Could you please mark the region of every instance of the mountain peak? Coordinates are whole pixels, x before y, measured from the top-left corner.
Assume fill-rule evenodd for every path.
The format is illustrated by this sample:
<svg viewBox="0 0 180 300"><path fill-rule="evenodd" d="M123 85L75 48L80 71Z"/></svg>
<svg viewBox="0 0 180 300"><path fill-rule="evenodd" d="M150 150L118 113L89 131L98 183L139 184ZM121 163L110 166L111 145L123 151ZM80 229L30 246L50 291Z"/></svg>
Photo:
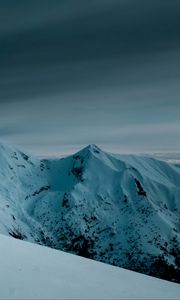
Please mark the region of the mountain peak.
<svg viewBox="0 0 180 300"><path fill-rule="evenodd" d="M87 149L89 151L93 152L98 153L102 151L97 145L93 144L89 144L85 149Z"/></svg>
<svg viewBox="0 0 180 300"><path fill-rule="evenodd" d="M90 155L99 154L103 152L99 147L94 144L89 144L89 145L85 147L76 153L74 154L77 155L81 155L85 156L85 157Z"/></svg>
<svg viewBox="0 0 180 300"><path fill-rule="evenodd" d="M76 154L81 155L84 157L88 157L101 154L103 152L99 147L94 144L89 144L89 145L85 147L79 151L78 152L78 153Z"/></svg>

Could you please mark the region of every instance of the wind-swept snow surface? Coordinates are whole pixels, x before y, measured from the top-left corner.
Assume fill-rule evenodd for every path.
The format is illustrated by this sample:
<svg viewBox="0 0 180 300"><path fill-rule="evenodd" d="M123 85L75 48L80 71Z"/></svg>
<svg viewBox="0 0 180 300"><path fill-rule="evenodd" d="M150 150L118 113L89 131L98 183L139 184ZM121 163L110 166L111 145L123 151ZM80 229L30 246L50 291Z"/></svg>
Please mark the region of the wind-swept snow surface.
<svg viewBox="0 0 180 300"><path fill-rule="evenodd" d="M177 282L180 278L179 241L180 181L180 169L165 162L148 157L128 155L115 155L104 152L95 145L91 145L71 156L61 159L40 159L32 157L11 146L0 144L0 232L18 238L34 242L114 265Z"/></svg>
<svg viewBox="0 0 180 300"><path fill-rule="evenodd" d="M122 269L69 254L49 248L36 245L22 241L15 240L11 238L0 235L0 299L84 299L179 299L180 293L180 285Z"/></svg>

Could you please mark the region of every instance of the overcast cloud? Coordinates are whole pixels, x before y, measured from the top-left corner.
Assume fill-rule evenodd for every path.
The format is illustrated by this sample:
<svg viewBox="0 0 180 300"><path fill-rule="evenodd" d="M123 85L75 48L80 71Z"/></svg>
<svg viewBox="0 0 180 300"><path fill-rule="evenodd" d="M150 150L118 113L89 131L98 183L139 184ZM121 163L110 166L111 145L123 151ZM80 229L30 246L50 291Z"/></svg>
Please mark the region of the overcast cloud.
<svg viewBox="0 0 180 300"><path fill-rule="evenodd" d="M33 0L29 1L19 0L0 0L0 135L1 139L17 144L35 153L42 154L49 154L68 153L90 143L94 143L110 151L120 152L179 151L180 147L180 8L180 1L173 0L90 0Z"/></svg>

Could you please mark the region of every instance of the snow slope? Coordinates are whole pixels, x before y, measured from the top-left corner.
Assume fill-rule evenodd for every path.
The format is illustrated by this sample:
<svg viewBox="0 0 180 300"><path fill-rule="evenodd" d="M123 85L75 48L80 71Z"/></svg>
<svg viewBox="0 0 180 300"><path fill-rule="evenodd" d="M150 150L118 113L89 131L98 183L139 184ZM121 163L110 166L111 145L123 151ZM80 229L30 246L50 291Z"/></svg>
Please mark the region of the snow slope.
<svg viewBox="0 0 180 300"><path fill-rule="evenodd" d="M179 275L179 243L180 239L179 230L180 192L180 169L165 162L148 157L128 155L115 155L104 152L93 144L75 154L62 159L39 159L26 154L14 147L0 143L0 232L9 235L55 248L111 264L169 280L178 281Z"/></svg>
<svg viewBox="0 0 180 300"><path fill-rule="evenodd" d="M17 240L0 235L0 299L92 299L179 299L180 293L180 285L122 269L120 268L97 262L48 248Z"/></svg>

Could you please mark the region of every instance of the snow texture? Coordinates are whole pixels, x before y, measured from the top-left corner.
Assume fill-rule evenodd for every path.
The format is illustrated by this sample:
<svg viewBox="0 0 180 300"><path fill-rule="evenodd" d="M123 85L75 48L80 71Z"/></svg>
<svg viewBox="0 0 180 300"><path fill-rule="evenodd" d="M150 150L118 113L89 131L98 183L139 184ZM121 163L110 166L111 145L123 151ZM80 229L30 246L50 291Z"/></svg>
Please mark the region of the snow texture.
<svg viewBox="0 0 180 300"><path fill-rule="evenodd" d="M180 285L119 268L69 254L49 248L22 241L15 240L6 236L0 235L0 265L1 269L0 276L0 299L179 299L180 293Z"/></svg>

